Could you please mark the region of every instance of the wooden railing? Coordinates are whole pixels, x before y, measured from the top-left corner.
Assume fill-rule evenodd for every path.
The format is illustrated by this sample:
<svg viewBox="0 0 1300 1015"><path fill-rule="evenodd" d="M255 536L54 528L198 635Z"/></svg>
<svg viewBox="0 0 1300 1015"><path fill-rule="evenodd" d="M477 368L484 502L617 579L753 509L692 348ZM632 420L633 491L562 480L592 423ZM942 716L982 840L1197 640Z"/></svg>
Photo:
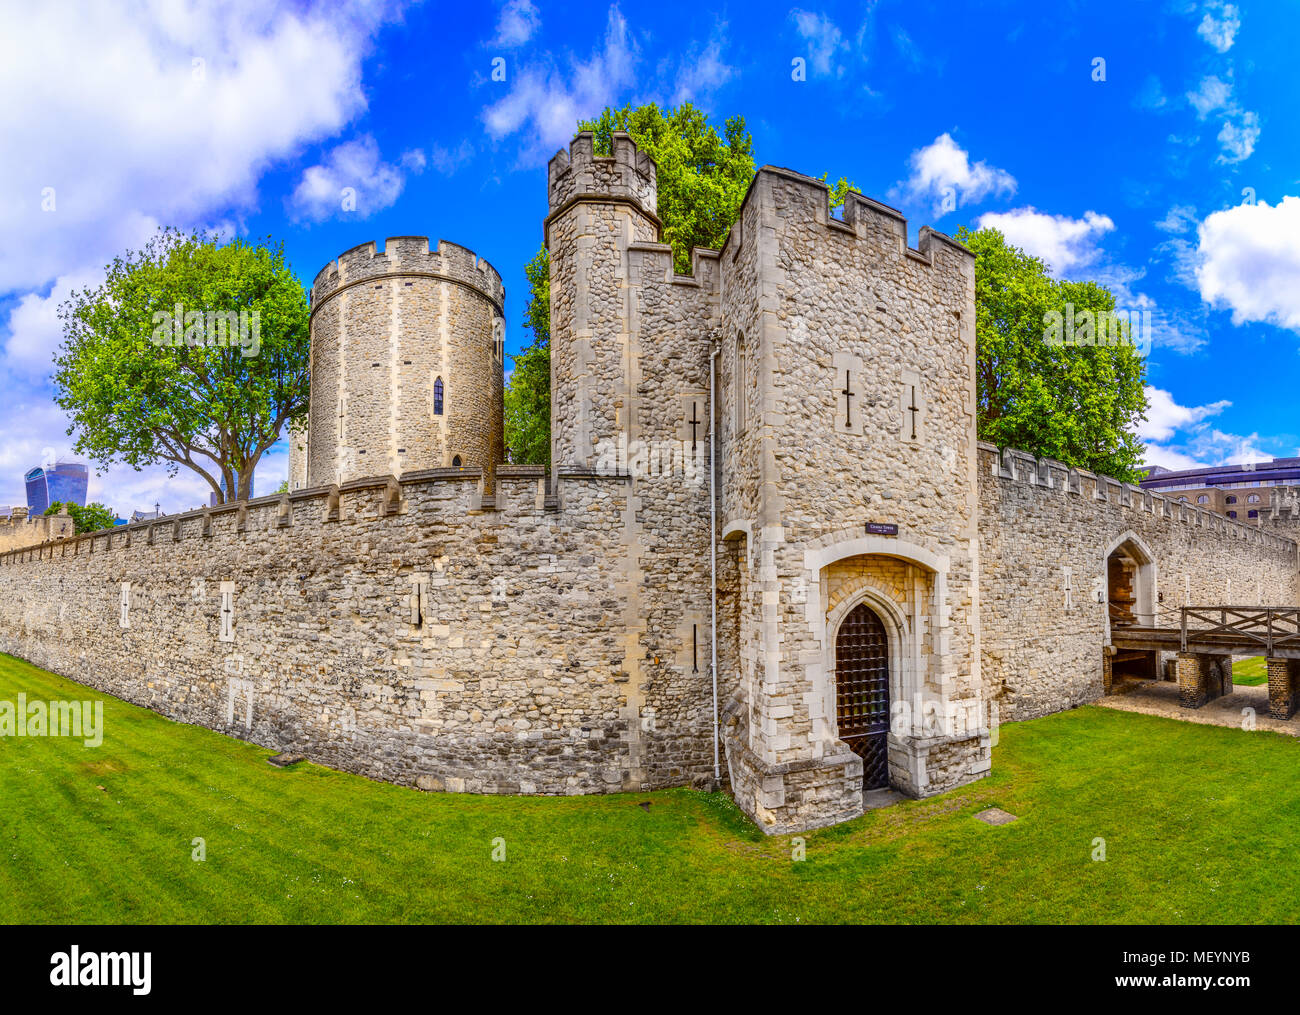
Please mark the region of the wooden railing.
<svg viewBox="0 0 1300 1015"><path fill-rule="evenodd" d="M1189 634L1199 637L1215 637L1236 639L1260 645L1268 656L1277 648L1300 648L1300 608L1284 607L1236 606L1193 607L1181 607L1181 645L1183 653L1187 651Z"/></svg>

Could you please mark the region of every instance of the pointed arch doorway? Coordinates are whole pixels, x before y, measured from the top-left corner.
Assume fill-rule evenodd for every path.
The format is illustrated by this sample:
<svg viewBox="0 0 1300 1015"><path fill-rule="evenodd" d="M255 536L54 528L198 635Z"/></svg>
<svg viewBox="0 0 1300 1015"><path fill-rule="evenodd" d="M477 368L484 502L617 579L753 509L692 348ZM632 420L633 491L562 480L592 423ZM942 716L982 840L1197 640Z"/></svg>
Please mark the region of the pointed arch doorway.
<svg viewBox="0 0 1300 1015"><path fill-rule="evenodd" d="M838 735L863 761L864 789L884 788L889 786L888 737L890 725L890 687L889 642L885 626L880 617L865 603L860 603L851 609L840 625L835 642L835 686Z"/></svg>

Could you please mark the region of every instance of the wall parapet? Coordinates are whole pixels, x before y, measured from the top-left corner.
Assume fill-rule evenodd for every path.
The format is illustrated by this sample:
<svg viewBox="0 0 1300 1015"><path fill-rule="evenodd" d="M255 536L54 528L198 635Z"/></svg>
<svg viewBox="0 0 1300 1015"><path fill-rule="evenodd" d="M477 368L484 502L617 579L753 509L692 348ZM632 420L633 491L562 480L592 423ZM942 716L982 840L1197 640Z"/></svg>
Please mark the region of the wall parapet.
<svg viewBox="0 0 1300 1015"><path fill-rule="evenodd" d="M861 240L880 232L894 236L898 256L931 267L935 267L935 253L938 246L948 247L967 258L972 266L976 255L958 240L927 225L920 228L917 248L910 247L907 242L908 220L901 211L855 191L848 191L842 209L843 219L836 218L830 208L830 186L823 181L784 167L765 165L758 169L742 202L742 207L750 201L756 189L773 179L794 183L816 193L820 200L814 199L814 221L828 230ZM741 213L731 228L719 251L719 258L729 250L733 259L744 242L743 225L744 217Z"/></svg>
<svg viewBox="0 0 1300 1015"><path fill-rule="evenodd" d="M1084 469L1071 467L1057 460L1034 455L1014 448L999 449L995 445L981 441L977 444L979 467L1005 483L1018 483L1142 511L1183 524L1219 532L1230 537L1292 553L1297 551L1297 543L1293 540L1272 534L1199 505L1173 499L1153 491Z"/></svg>
<svg viewBox="0 0 1300 1015"><path fill-rule="evenodd" d="M616 130L612 135L612 155L600 157L594 153L594 132L582 131L573 138L568 151L559 149L548 164L549 222L577 201L592 197L622 199L634 205L657 223L657 166L648 154L640 152L636 143L628 133Z"/></svg>
<svg viewBox="0 0 1300 1015"><path fill-rule="evenodd" d="M498 465L495 494L485 494L483 470L476 468L443 468L361 478L341 485L321 486L198 509L103 530L30 544L0 553L0 567L55 557L97 554L129 547L139 540L154 546L159 532L171 531L171 542L209 537L220 530L239 535L279 528L387 518L415 511L434 511L471 522L485 511L504 512L500 524L508 524L511 517L525 517L541 512L554 497L552 483L602 481L623 485L628 477L607 475L586 469L560 469L551 475L544 466Z"/></svg>
<svg viewBox="0 0 1300 1015"><path fill-rule="evenodd" d="M312 311L313 315L334 296L354 285L387 277L423 277L466 285L491 302L499 315L504 316L505 291L500 274L488 261L462 245L440 238L434 245L427 236L398 236L385 239L382 251L373 240L354 246L326 264L316 275L312 288Z"/></svg>

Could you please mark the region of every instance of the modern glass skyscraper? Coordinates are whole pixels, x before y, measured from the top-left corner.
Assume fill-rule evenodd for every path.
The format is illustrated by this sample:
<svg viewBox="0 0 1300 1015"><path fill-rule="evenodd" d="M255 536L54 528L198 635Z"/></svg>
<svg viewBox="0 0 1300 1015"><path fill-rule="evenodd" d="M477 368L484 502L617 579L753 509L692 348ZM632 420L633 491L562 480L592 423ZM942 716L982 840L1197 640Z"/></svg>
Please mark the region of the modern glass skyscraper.
<svg viewBox="0 0 1300 1015"><path fill-rule="evenodd" d="M88 487L88 466L75 462L60 461L50 468L39 466L28 471L25 475L26 490L29 514L33 516L43 514L51 503L60 502L85 506Z"/></svg>

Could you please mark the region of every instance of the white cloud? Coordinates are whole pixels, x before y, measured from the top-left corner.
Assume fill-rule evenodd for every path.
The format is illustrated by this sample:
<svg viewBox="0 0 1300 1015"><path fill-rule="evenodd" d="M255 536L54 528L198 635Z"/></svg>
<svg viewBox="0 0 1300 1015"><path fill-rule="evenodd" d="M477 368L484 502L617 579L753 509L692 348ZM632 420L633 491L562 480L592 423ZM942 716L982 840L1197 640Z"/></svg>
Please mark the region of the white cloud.
<svg viewBox="0 0 1300 1015"><path fill-rule="evenodd" d="M1231 403L1224 399L1200 406L1184 406L1177 403L1170 392L1148 385L1145 390L1149 402L1148 419L1138 425L1137 435L1145 442L1144 462L1176 470L1268 461L1273 457L1260 448L1263 443L1278 443L1271 439L1266 441L1257 433L1246 435L1234 434L1213 427L1206 421L1221 414Z"/></svg>
<svg viewBox="0 0 1300 1015"><path fill-rule="evenodd" d="M808 61L815 75L828 76L834 71L835 76L840 76L845 72L842 65L833 67L832 62L838 54L849 49L849 45L840 29L825 15L798 9L790 11L797 33L808 45Z"/></svg>
<svg viewBox="0 0 1300 1015"><path fill-rule="evenodd" d="M919 70L925 63L925 58L919 47L906 30L896 24L890 32L894 47L899 56L911 70Z"/></svg>
<svg viewBox="0 0 1300 1015"><path fill-rule="evenodd" d="M1202 299L1216 308L1232 309L1232 323L1267 322L1300 332L1300 197L1288 196L1272 207L1266 202L1245 204L1211 214L1198 227L1196 282Z"/></svg>
<svg viewBox="0 0 1300 1015"><path fill-rule="evenodd" d="M361 220L395 203L405 185L405 175L399 167L384 161L373 137L365 135L331 149L322 163L307 168L294 192L286 200L286 206L294 220L321 221L337 214L354 215ZM404 162L422 168L425 156L421 152L404 155Z"/></svg>
<svg viewBox="0 0 1300 1015"><path fill-rule="evenodd" d="M1164 94L1159 78L1154 74L1149 74L1142 87L1134 99L1134 105L1138 108L1155 111L1164 108L1169 101Z"/></svg>
<svg viewBox="0 0 1300 1015"><path fill-rule="evenodd" d="M1206 5L1207 10L1197 29L1198 34L1220 53L1225 53L1232 47L1235 37L1241 26L1238 8L1233 3L1211 2Z"/></svg>
<svg viewBox="0 0 1300 1015"><path fill-rule="evenodd" d="M1229 108L1232 101L1233 82L1221 80L1217 75L1206 75L1200 82L1197 90L1188 92L1186 97L1197 113L1199 119L1204 120L1208 115L1216 110Z"/></svg>
<svg viewBox="0 0 1300 1015"><path fill-rule="evenodd" d="M732 80L735 74L735 68L726 63L722 55L724 41L714 37L699 53L693 48L683 60L682 65L675 75L677 85L673 98L674 104L710 97L717 90Z"/></svg>
<svg viewBox="0 0 1300 1015"><path fill-rule="evenodd" d="M1197 223L1196 207L1188 205L1174 205L1169 210L1163 220L1155 223L1156 228L1162 231L1175 234L1185 233Z"/></svg>
<svg viewBox="0 0 1300 1015"><path fill-rule="evenodd" d="M1222 400L1200 406L1188 407L1175 402L1170 392L1148 385L1145 390L1149 403L1146 421L1139 423L1136 434L1142 439L1162 442L1170 440L1176 432L1186 430L1193 425L1218 414L1232 405L1231 401Z"/></svg>
<svg viewBox="0 0 1300 1015"><path fill-rule="evenodd" d="M892 192L910 203L930 203L935 213L940 215L961 205L977 202L992 194L1014 194L1017 182L1009 172L982 161L971 163L968 152L961 148L947 132L936 138L934 142L913 152L910 157L911 175L907 180L896 185Z"/></svg>
<svg viewBox="0 0 1300 1015"><path fill-rule="evenodd" d="M467 139L463 139L455 149L449 149L436 143L430 147L429 162L435 170L445 175L452 175L463 165L473 158L475 151L473 144Z"/></svg>
<svg viewBox="0 0 1300 1015"><path fill-rule="evenodd" d="M483 120L490 136L496 141L522 130L533 138L520 155L524 165L548 156L571 139L579 119L593 116L616 99L621 90L633 84L637 50L626 21L616 7L610 8L603 45L586 60L571 59L568 67L562 70L552 61L523 66L514 72L508 94L484 110Z"/></svg>
<svg viewBox="0 0 1300 1015"><path fill-rule="evenodd" d="M417 175L423 172L429 161L423 149L416 148L402 153L399 163L403 168Z"/></svg>
<svg viewBox="0 0 1300 1015"><path fill-rule="evenodd" d="M1089 210L1079 219L1045 213L1030 206L1003 213L986 213L977 220L978 228L990 227L999 230L1011 244L1046 262L1054 275L1062 278L1074 270L1094 263L1101 255L1100 240L1105 234L1114 230L1114 222L1107 216Z"/></svg>
<svg viewBox="0 0 1300 1015"><path fill-rule="evenodd" d="M1223 120L1217 139L1222 149L1218 162L1231 164L1243 161L1252 154L1261 132L1259 115L1253 111L1243 110L1233 96L1233 84L1231 80L1224 81L1215 75L1208 75L1202 79L1196 91L1186 93L1188 101L1195 110L1199 119L1204 120L1213 113L1221 113Z"/></svg>
<svg viewBox="0 0 1300 1015"><path fill-rule="evenodd" d="M303 144L332 135L366 107L360 71L373 34L385 18L400 16L400 6L365 5L347 12L325 2L274 7L258 0L209 5L101 1L79 7L74 17L60 4L29 4L0 37L0 92L12 99L0 105L0 155L6 199L0 202L0 234L24 240L0 246L0 292L36 288L82 264L104 264L158 221L187 226L219 210L254 206L259 175L271 162L295 155ZM54 211L41 207L52 187Z"/></svg>
<svg viewBox="0 0 1300 1015"><path fill-rule="evenodd" d="M1246 111L1241 113L1235 123L1230 119L1225 121L1218 135L1218 140L1223 150L1218 162L1233 163L1243 161L1251 155L1260 134L1259 117L1255 112Z"/></svg>
<svg viewBox="0 0 1300 1015"><path fill-rule="evenodd" d="M1178 471L1205 468L1208 464L1188 454L1147 442L1144 447L1143 464L1160 466L1171 470Z"/></svg>
<svg viewBox="0 0 1300 1015"><path fill-rule="evenodd" d="M491 44L503 48L514 48L524 45L532 38L541 24L540 13L531 0L509 0L503 5L497 24L497 35Z"/></svg>
<svg viewBox="0 0 1300 1015"><path fill-rule="evenodd" d="M102 270L82 270L57 279L46 294L31 292L22 296L10 312L7 323L8 339L4 342L2 363L4 370L12 376L30 381L44 381L53 372L53 357L62 340L62 325L57 315L58 306L68 299L73 291L100 284L103 279Z"/></svg>

